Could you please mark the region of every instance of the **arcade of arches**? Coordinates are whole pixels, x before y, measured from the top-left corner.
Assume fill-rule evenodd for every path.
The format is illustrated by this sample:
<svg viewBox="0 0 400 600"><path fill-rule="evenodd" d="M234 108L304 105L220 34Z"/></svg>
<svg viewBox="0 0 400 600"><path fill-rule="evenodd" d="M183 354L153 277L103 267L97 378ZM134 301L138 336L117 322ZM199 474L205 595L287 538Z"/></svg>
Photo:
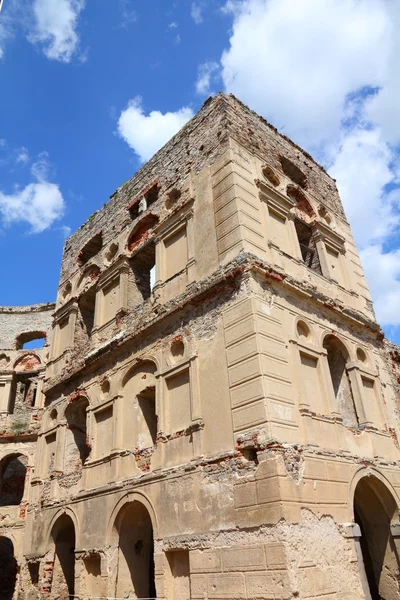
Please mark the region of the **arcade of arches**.
<svg viewBox="0 0 400 600"><path fill-rule="evenodd" d="M76 534L74 522L67 513L59 517L52 528L51 539L53 554L47 561L53 568L47 567L47 581L50 597L66 600L75 596L86 598L107 596L117 598L140 599L157 598L155 567L154 540L152 520L146 507L137 499L124 505L118 513L114 523L113 534L116 554L112 551L114 568L104 573L99 555L85 556L78 571L78 561L76 557ZM398 600L400 592L399 549L398 538L391 533L398 523L399 510L392 495L382 482L373 476L365 476L357 483L354 496L354 519L359 531L354 540L358 553L360 577L366 600ZM189 550L177 550L165 554L163 587L167 600L187 600L192 599ZM0 583L5 594L4 600L12 600L17 578L17 566L11 541L4 537L0 539Z"/></svg>

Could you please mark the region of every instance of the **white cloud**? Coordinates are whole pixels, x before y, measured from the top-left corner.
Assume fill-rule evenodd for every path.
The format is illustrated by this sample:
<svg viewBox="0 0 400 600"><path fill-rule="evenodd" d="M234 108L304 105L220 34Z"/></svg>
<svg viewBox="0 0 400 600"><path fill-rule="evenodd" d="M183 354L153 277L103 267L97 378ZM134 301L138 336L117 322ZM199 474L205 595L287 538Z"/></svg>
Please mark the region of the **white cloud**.
<svg viewBox="0 0 400 600"><path fill-rule="evenodd" d="M9 40L13 38L14 34L16 15L16 4L17 0L9 0L3 8L0 19L0 60L4 58L4 50L6 45Z"/></svg>
<svg viewBox="0 0 400 600"><path fill-rule="evenodd" d="M54 222L63 216L65 207L63 198L58 185L46 182L30 183L23 190L17 190L12 194L7 195L0 191L0 214L5 225L10 225L13 223L24 222L30 225L32 233L39 233L50 227Z"/></svg>
<svg viewBox="0 0 400 600"><path fill-rule="evenodd" d="M20 163L25 164L29 162L29 153L26 147L22 146L17 150L16 163L18 164Z"/></svg>
<svg viewBox="0 0 400 600"><path fill-rule="evenodd" d="M400 190L393 186L397 174L390 167L394 153L383 139L380 128L370 129L353 129L345 135L330 172L336 179L343 204L359 249L366 277L372 294L377 320L383 326L400 326L400 249L385 249L384 244L396 243L396 236L400 223ZM392 186L391 191L385 192L386 186ZM396 333L393 329L391 335Z"/></svg>
<svg viewBox="0 0 400 600"><path fill-rule="evenodd" d="M10 34L8 30L4 25L3 23L0 23L0 59L4 58L4 48L8 38L10 37Z"/></svg>
<svg viewBox="0 0 400 600"><path fill-rule="evenodd" d="M14 192L10 194L6 194L0 191L0 216L2 221L5 226L9 226L14 223L25 223L29 224L31 233L39 233L50 227L64 215L65 209L65 203L58 185L47 181L51 167L48 158L48 153L42 151L31 167L31 172L37 181L29 184L21 190L17 185Z"/></svg>
<svg viewBox="0 0 400 600"><path fill-rule="evenodd" d="M79 37L77 32L78 20L79 16L85 5L85 0L34 0L33 9L34 20L33 31L29 34L28 38L32 43L39 44L42 48L44 53L48 58L68 63L79 49Z"/></svg>
<svg viewBox="0 0 400 600"><path fill-rule="evenodd" d="M201 5L197 2L192 2L191 9L191 16L195 23L195 24L199 25L203 22L202 9Z"/></svg>
<svg viewBox="0 0 400 600"><path fill-rule="evenodd" d="M374 299L374 306L378 322L385 327L391 325L400 326L400 249L395 249L391 251L385 252L381 244L377 244L369 246L360 252L361 258L364 266L364 270Z"/></svg>
<svg viewBox="0 0 400 600"><path fill-rule="evenodd" d="M51 166L49 160L49 156L47 152L41 152L38 156L37 160L32 164L31 169L31 174L36 178L38 182L42 182L46 181L49 177Z"/></svg>
<svg viewBox="0 0 400 600"><path fill-rule="evenodd" d="M385 186L393 182L395 176L389 166L392 158L392 153L388 145L383 141L379 128L365 129L356 128L345 133L334 161L329 170L330 174L337 180L337 184L347 217L352 226L354 236L360 248L364 248L369 244L381 241L393 232L400 223L400 215L396 210L396 191L389 194L384 193Z"/></svg>
<svg viewBox="0 0 400 600"><path fill-rule="evenodd" d="M212 61L201 64L198 69L198 76L196 84L196 90L198 94L204 95L208 95L213 93L211 89L211 81L215 80L219 78L219 67L218 63Z"/></svg>
<svg viewBox="0 0 400 600"><path fill-rule="evenodd" d="M58 228L61 232L64 239L66 239L71 235L72 231L71 227L64 225L63 225Z"/></svg>
<svg viewBox="0 0 400 600"><path fill-rule="evenodd" d="M147 116L143 111L140 98L135 98L129 102L127 108L121 112L118 122L118 133L137 154L141 162L145 162L173 136L180 130L183 126L193 115L192 110L188 107L184 107L174 112L161 113L160 111L151 111Z"/></svg>
<svg viewBox="0 0 400 600"><path fill-rule="evenodd" d="M382 86L377 92L375 96L367 101L366 106L366 114L373 121L380 125L386 140L390 143L397 144L400 142L400 105L399 101L400 91L400 71L398 67L400 55L400 37L397 35L400 27L400 12L398 3L394 0L387 0L386 5L391 23L391 32L389 50L389 54L385 63L385 67Z"/></svg>
<svg viewBox="0 0 400 600"><path fill-rule="evenodd" d="M400 325L400 250L397 236L400 228L400 192L399 187L400 155L400 69L400 38L396 35L400 25L400 8L396 0L256 0L227 0L222 11L232 16L232 31L227 48L222 54L219 66L225 90L236 95L326 164L337 182L344 206L359 248L373 296L378 320L385 325ZM207 70L196 85L208 89Z"/></svg>
<svg viewBox="0 0 400 600"><path fill-rule="evenodd" d="M127 29L129 26L137 21L137 14L136 10L132 9L130 3L129 5L129 0L120 0L120 6L121 20L120 27Z"/></svg>
<svg viewBox="0 0 400 600"><path fill-rule="evenodd" d="M389 54L389 40L394 30L383 0L300 0L245 0L229 4L226 8L233 13L233 26L229 46L221 58L222 72L225 87L266 117L279 128L284 126L286 131L301 144L316 147L323 141L336 134L340 126L348 94L357 90L362 86L379 86L384 79L386 61Z"/></svg>

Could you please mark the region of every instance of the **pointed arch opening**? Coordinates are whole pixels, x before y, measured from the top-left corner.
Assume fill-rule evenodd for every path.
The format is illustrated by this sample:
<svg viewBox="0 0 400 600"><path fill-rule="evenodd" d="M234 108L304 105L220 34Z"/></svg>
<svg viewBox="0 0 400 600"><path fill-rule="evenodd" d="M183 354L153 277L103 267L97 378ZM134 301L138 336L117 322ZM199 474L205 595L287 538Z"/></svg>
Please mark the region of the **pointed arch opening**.
<svg viewBox="0 0 400 600"><path fill-rule="evenodd" d="M52 595L62 598L73 600L75 593L75 529L74 524L71 518L68 514L63 514L55 523L52 530L52 537L55 549L55 557L52 584Z"/></svg>
<svg viewBox="0 0 400 600"><path fill-rule="evenodd" d="M140 502L136 500L125 505L118 514L115 524L119 539L118 556L118 568L115 594L115 598L156 598L154 563L154 544L153 527L150 515L146 507Z"/></svg>
<svg viewBox="0 0 400 600"><path fill-rule="evenodd" d="M369 476L361 479L357 484L354 495L354 518L361 531L360 545L363 563L362 568L369 589L371 600L397 600L400 594L399 559L391 532L391 523L398 521L398 508L394 498L385 485L377 477Z"/></svg>

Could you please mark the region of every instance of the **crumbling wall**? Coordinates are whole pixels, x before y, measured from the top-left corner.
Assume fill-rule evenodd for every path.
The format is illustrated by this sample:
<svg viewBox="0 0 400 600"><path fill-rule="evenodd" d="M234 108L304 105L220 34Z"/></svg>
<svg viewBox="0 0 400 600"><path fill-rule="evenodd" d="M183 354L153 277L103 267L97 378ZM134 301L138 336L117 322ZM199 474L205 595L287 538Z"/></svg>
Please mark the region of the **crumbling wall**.
<svg viewBox="0 0 400 600"><path fill-rule="evenodd" d="M29 579L32 569L24 563L21 570L25 596L36 594L92 596L137 596L166 598L220 600L229 598L359 600L364 595L360 533L354 509L355 490L360 480L384 485L395 507L400 492L398 426L393 416L398 390L389 370L379 328L370 308L362 270L358 270L357 291L349 280L336 278L342 252L356 265L358 259L334 182L313 159L234 98L220 94L206 102L199 114L191 121L66 242L55 319L61 341L48 364L45 388L47 404L41 424L37 469L30 493L24 555L28 565L37 565L37 583ZM280 236L269 237L268 202L285 218L288 231L296 217L318 228L318 243L331 242L338 252L333 264L310 270L300 251L280 247ZM353 398L359 420L347 420L335 395L324 340L331 335L347 348L340 368L350 377L346 395ZM387 517L385 535L399 549L398 510L393 509L393 524ZM151 268L158 259L158 281L152 282ZM179 242L169 253L171 239Z"/></svg>
<svg viewBox="0 0 400 600"><path fill-rule="evenodd" d="M38 332L38 337L42 336L46 337L46 344L50 344L50 339L49 335L51 331L52 319L52 314L55 307L54 303L48 303L39 305L8 307L0 307L0 350L16 350L16 345L17 337L26 332Z"/></svg>

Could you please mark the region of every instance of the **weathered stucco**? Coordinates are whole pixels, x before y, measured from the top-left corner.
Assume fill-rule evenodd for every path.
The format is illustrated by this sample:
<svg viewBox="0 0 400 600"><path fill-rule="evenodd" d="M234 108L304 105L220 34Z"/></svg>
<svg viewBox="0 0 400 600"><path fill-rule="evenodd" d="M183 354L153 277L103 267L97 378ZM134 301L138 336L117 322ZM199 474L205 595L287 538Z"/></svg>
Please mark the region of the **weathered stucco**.
<svg viewBox="0 0 400 600"><path fill-rule="evenodd" d="M44 308L32 307L36 329L46 331L47 344L36 357L20 348L22 328L20 314L30 310L0 309L0 325L4 332L4 380L9 387L2 405L6 426L2 434L3 456L26 455L27 472L21 501L18 494L25 464L13 463L7 472L4 500L15 504L0 506L0 559L7 581L15 581L15 598L117 598L309 600L397 600L399 593L400 526L398 517L400 485L399 422L400 353L396 347L386 342L376 321L358 254L334 181L311 157L233 97L219 93L85 224L66 241L50 342ZM40 403L31 409L30 376L41 378ZM29 428L9 434L19 410L29 415Z"/></svg>

